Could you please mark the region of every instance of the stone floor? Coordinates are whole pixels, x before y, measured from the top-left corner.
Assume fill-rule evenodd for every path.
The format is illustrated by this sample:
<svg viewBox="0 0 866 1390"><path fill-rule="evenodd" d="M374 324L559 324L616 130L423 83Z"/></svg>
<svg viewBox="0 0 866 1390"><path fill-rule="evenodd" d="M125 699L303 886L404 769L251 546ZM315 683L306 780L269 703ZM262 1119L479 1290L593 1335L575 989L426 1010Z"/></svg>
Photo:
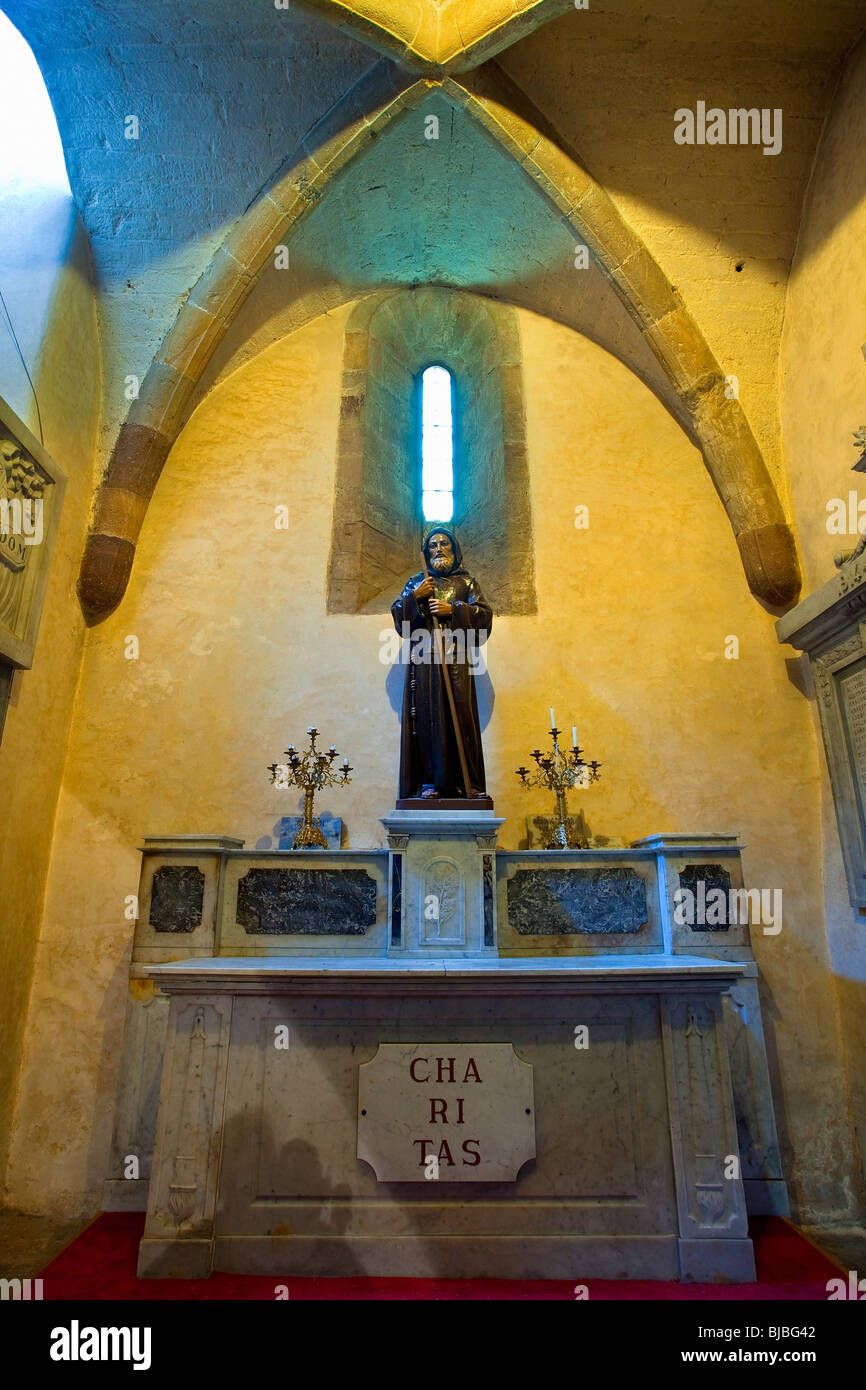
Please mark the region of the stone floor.
<svg viewBox="0 0 866 1390"><path fill-rule="evenodd" d="M809 1227L801 1227L803 1234L832 1258L839 1262L847 1270L856 1270L860 1277L866 1277L866 1230L844 1230Z"/></svg>
<svg viewBox="0 0 866 1390"><path fill-rule="evenodd" d="M38 1216L0 1209L0 1278L33 1278L89 1224L86 1220L66 1221L44 1216Z"/></svg>

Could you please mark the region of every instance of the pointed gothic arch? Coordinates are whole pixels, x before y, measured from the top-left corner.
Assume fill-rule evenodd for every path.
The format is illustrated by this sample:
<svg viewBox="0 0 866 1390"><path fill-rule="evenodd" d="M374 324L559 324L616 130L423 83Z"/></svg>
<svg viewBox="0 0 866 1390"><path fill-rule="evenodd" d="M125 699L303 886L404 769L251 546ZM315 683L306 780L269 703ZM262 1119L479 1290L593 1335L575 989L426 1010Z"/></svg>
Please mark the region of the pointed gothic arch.
<svg viewBox="0 0 866 1390"><path fill-rule="evenodd" d="M436 76L481 64L552 19L574 10L574 0L440 0L436 6L413 5L401 0L299 0L304 8L414 71Z"/></svg>
<svg viewBox="0 0 866 1390"><path fill-rule="evenodd" d="M92 528L85 547L79 580L81 606L90 621L97 621L115 609L125 592L148 503L170 450L192 408L200 375L275 247L285 242L343 168L358 157L397 116L420 105L435 87L464 111L510 156L588 246L665 371L677 401L676 414L698 444L731 523L751 592L774 608L789 606L799 593L800 578L793 538L759 447L737 398L729 398L725 375L692 316L637 233L626 222L611 199L513 83L492 63L455 79L417 79L384 60L373 67L321 121L236 224L193 289L157 353L119 435L97 497Z"/></svg>

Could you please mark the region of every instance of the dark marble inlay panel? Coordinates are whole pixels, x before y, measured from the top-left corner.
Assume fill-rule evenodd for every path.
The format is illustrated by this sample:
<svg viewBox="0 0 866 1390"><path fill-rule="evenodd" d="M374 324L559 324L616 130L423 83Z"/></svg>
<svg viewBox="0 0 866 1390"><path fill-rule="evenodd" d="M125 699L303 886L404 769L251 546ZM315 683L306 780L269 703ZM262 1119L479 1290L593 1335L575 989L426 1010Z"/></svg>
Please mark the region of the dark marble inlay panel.
<svg viewBox="0 0 866 1390"><path fill-rule="evenodd" d="M483 857L483 943L485 947L492 947L494 943L493 897L494 885L493 856L486 853Z"/></svg>
<svg viewBox="0 0 866 1390"><path fill-rule="evenodd" d="M391 941L393 946L400 946L402 942L402 881L403 859L402 854L394 852L392 856L391 901Z"/></svg>
<svg viewBox="0 0 866 1390"><path fill-rule="evenodd" d="M730 874L722 865L706 863L698 865L688 865L678 874L680 887L694 894L694 921L687 921L690 914L685 913L686 921L692 931L727 931L729 927L728 916L729 893L731 888ZM721 889L725 895L723 905L714 890ZM714 921L706 921L706 915L709 910ZM682 905L679 912L685 912Z"/></svg>
<svg viewBox="0 0 866 1390"><path fill-rule="evenodd" d="M518 869L506 885L509 923L518 933L528 935L637 933L646 922L648 914L645 882L631 867L601 867L586 869Z"/></svg>
<svg viewBox="0 0 866 1390"><path fill-rule="evenodd" d="M157 869L154 874L151 895L149 923L157 932L191 932L201 924L202 918L205 880L203 872L195 866L166 865Z"/></svg>
<svg viewBox="0 0 866 1390"><path fill-rule="evenodd" d="M377 887L375 879L364 869L276 869L252 868L238 882L236 920L248 934L272 934L361 935L376 922Z"/></svg>

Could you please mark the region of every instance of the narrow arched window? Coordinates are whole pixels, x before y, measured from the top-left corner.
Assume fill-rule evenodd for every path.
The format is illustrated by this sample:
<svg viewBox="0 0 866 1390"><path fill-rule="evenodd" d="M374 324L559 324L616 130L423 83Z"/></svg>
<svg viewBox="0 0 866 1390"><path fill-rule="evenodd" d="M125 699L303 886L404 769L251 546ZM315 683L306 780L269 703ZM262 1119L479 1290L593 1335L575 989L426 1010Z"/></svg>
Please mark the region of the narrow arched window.
<svg viewBox="0 0 866 1390"><path fill-rule="evenodd" d="M452 373L440 365L430 365L423 371L421 381L421 448L422 470L422 508L425 521L451 521L454 512L453 387Z"/></svg>
<svg viewBox="0 0 866 1390"><path fill-rule="evenodd" d="M0 188L5 194L14 185L19 195L40 187L46 194L53 193L71 195L59 132L50 99L35 57L25 39L4 14L0 12L0 126L3 136L0 146Z"/></svg>
<svg viewBox="0 0 866 1390"><path fill-rule="evenodd" d="M7 403L40 435L38 410L33 415L34 395L30 373L39 356L48 325L56 331L57 294L69 255L74 209L60 137L49 96L35 58L24 38L0 11L0 388Z"/></svg>

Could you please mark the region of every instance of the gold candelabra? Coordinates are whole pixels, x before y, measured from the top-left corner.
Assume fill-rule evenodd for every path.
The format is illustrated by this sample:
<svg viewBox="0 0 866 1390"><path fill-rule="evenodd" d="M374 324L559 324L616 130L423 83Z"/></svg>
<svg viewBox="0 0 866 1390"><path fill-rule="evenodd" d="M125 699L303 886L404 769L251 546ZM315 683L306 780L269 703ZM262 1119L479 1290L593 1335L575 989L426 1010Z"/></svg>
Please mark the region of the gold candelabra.
<svg viewBox="0 0 866 1390"><path fill-rule="evenodd" d="M576 730L573 726L573 747L570 753L561 749L558 742L560 730L556 728L552 709L550 737L554 740L551 754L544 754L538 749L533 750L532 755L539 769L536 774L530 776L530 770L523 766L515 771L525 788L541 787L555 792L557 808L555 824L545 849L587 848L587 841L576 843L569 836L566 790L581 786L587 786L599 780L600 762L586 762L577 743Z"/></svg>
<svg viewBox="0 0 866 1390"><path fill-rule="evenodd" d="M300 754L291 743L285 753L289 760L287 764L270 764L271 783L280 788L300 787L304 792L304 819L293 841L293 849L319 847L327 849L328 845L318 819L313 815L314 793L327 786L346 786L351 780L348 774L353 770L346 756L337 776L331 769L338 754L333 744L326 754L316 749L317 728L311 727L306 731L310 737L310 748Z"/></svg>

